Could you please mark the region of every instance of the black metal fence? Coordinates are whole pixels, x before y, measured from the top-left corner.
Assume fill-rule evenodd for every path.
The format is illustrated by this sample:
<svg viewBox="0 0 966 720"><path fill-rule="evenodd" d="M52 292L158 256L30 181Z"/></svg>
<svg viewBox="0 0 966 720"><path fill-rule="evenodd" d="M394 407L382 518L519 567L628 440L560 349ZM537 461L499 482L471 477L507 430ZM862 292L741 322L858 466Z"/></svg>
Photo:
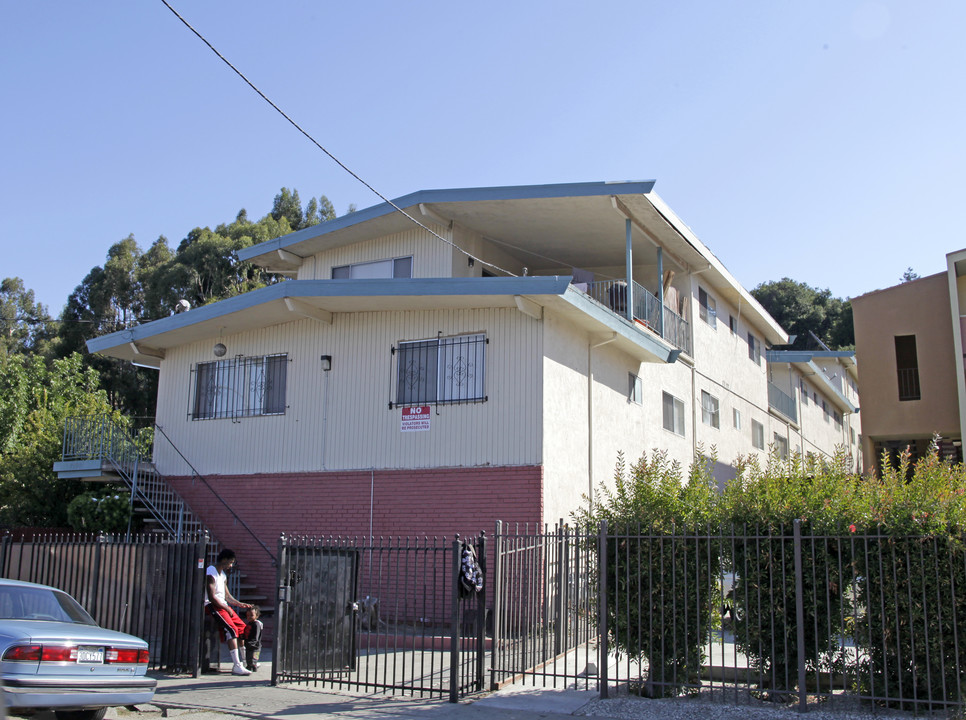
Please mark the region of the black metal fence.
<svg viewBox="0 0 966 720"><path fill-rule="evenodd" d="M490 667L490 684L493 690L515 680L533 684L563 683L582 689L596 688L598 680L597 638L599 633L595 578L597 574L596 538L565 526L549 530L541 526L505 527L498 521L494 541L494 627Z"/></svg>
<svg viewBox="0 0 966 720"><path fill-rule="evenodd" d="M437 538L406 539L280 538L273 683L304 683L327 688L411 695L448 697L452 701L484 689L486 590L481 582L473 586L464 576L474 559L481 579L486 574L486 541L482 535L478 538L449 540Z"/></svg>
<svg viewBox="0 0 966 720"><path fill-rule="evenodd" d="M150 669L198 674L203 615L206 542L204 537L194 542L171 542L158 535L137 536L126 542L114 536L52 535L28 540L13 540L9 535L0 539L0 573L7 578L50 585L65 591L79 601L102 627L133 634L147 641L150 649Z"/></svg>
<svg viewBox="0 0 966 720"><path fill-rule="evenodd" d="M492 687L515 679L542 685L597 687L603 697L618 689L655 697L697 695L734 702L772 701L808 710L811 705L861 704L902 710L951 712L963 708L966 680L966 541L962 538L851 533L845 536L809 533L798 523L776 529L725 527L657 533L641 527L602 527L594 532L562 526L540 532L496 527L495 548L494 634L491 667Z"/></svg>

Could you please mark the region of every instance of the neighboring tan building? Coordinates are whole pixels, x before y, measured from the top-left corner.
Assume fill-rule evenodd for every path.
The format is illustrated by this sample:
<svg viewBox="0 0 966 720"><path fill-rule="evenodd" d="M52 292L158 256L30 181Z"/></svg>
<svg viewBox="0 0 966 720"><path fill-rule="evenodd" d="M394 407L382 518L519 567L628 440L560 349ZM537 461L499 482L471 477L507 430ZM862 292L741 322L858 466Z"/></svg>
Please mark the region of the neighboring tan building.
<svg viewBox="0 0 966 720"><path fill-rule="evenodd" d="M239 257L292 279L88 342L91 351L160 369L154 464L218 538L251 559L245 569L267 587L273 583L271 567L251 568L259 552L226 511L191 474L195 469L266 545L273 545L280 534L420 535L488 530L496 519L539 526L571 515L601 483L612 481L619 452L630 462L658 450L686 468L701 451L717 450L716 479L731 479L738 455L766 457L770 447L830 457L841 444L855 458L856 403L849 389L856 367L849 354L768 357L767 349L788 343L786 332L653 191L653 181L421 191L394 201L424 226L382 203L244 250Z"/></svg>
<svg viewBox="0 0 966 720"><path fill-rule="evenodd" d="M926 451L934 435L941 436L940 449L944 457L962 461L962 442L964 382L963 376L961 308L966 292L966 251L949 254L947 272L913 280L852 299L857 358L862 368L860 387L864 433L863 450L866 470L880 470L883 453L887 453L893 464L907 447L914 461Z"/></svg>

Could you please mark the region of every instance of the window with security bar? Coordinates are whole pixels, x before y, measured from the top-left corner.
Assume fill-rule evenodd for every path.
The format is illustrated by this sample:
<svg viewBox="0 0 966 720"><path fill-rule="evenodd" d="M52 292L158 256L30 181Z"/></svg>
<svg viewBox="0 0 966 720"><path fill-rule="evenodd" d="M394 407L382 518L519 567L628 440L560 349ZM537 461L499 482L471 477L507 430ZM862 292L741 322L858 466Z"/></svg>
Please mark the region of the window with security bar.
<svg viewBox="0 0 966 720"><path fill-rule="evenodd" d="M454 404L485 401L485 348L488 341L483 333L416 341L402 342L392 351L397 357L395 406L410 406L426 404Z"/></svg>
<svg viewBox="0 0 966 720"><path fill-rule="evenodd" d="M284 414L286 409L285 399L288 359L286 354L264 356L242 356L209 362L198 363L194 370L194 395L191 407L191 419L198 420L247 417Z"/></svg>

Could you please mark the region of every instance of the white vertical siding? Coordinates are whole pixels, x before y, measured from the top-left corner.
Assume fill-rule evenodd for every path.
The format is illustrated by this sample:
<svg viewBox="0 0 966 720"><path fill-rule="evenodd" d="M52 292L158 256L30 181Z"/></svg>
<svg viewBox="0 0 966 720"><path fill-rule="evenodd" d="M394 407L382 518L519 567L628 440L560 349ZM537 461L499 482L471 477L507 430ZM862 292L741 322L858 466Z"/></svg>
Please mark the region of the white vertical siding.
<svg viewBox="0 0 966 720"><path fill-rule="evenodd" d="M331 268L349 264L370 262L408 256L413 256L413 277L419 278L434 277L451 277L453 268L453 248L414 224L413 229L367 241L321 252L303 263L298 275L298 279L331 279ZM445 238L449 238L449 231L434 225L433 229Z"/></svg>
<svg viewBox="0 0 966 720"><path fill-rule="evenodd" d="M535 464L541 462L541 408L539 397L542 349L541 324L514 309L490 309L336 314L331 326L306 319L258 331L191 344L169 353L162 366L158 419L184 456L203 474L272 473L371 468L403 468ZM488 339L485 360L487 402L434 408L429 432L400 432L400 408L389 409L396 365L389 349L401 340L435 338L440 331L444 336L483 331ZM188 411L188 394L195 363L212 360L211 345L219 340L228 346L230 355L288 354L287 409L283 416L191 421ZM172 474L187 472L163 441L158 444L157 461L162 472ZM321 371L320 355L332 355L332 371Z"/></svg>

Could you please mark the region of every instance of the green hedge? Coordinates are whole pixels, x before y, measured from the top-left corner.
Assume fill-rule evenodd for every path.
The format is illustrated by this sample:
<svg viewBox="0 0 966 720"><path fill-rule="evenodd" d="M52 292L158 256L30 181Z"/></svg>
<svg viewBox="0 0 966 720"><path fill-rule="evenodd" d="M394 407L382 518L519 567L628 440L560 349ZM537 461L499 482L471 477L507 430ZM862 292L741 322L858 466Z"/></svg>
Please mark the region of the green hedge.
<svg viewBox="0 0 966 720"><path fill-rule="evenodd" d="M760 673L763 689L794 689L804 669L809 689L828 690L829 672L851 678L853 688L880 704L897 705L895 698L914 701L913 709L960 705L966 700L966 682L957 671L966 667L966 474L962 466L942 462L934 450L912 467L906 455L899 467L879 477L852 475L845 454L824 461L796 458L783 462L773 455L763 468L753 458L737 462L736 477L719 494L708 471L714 460L702 459L686 475L662 453L643 458L628 469L620 457L613 484L600 489L596 503L575 517L598 528L605 519L609 527L607 576L610 640L618 650L648 663L649 670L643 693L668 696L694 686L703 661L702 651L722 603L716 586L721 572L734 572L734 589L724 601L737 645ZM804 668L800 668L793 528L800 530L803 597ZM856 652L850 656L843 647L842 637L853 638ZM707 527L724 528L716 541Z"/></svg>
<svg viewBox="0 0 966 720"><path fill-rule="evenodd" d="M712 621L712 613L720 575L719 552L707 537L709 523L713 521L715 502L713 482L705 463L696 463L683 483L680 466L670 463L663 452L639 460L628 470L621 456L618 461L613 487L602 487L591 511L576 514L579 521L597 528L606 520L608 529L607 564L607 603L611 645L618 651L648 663L649 672L641 693L654 697L676 695L683 689L696 686ZM691 533L686 528L702 528L702 534Z"/></svg>

